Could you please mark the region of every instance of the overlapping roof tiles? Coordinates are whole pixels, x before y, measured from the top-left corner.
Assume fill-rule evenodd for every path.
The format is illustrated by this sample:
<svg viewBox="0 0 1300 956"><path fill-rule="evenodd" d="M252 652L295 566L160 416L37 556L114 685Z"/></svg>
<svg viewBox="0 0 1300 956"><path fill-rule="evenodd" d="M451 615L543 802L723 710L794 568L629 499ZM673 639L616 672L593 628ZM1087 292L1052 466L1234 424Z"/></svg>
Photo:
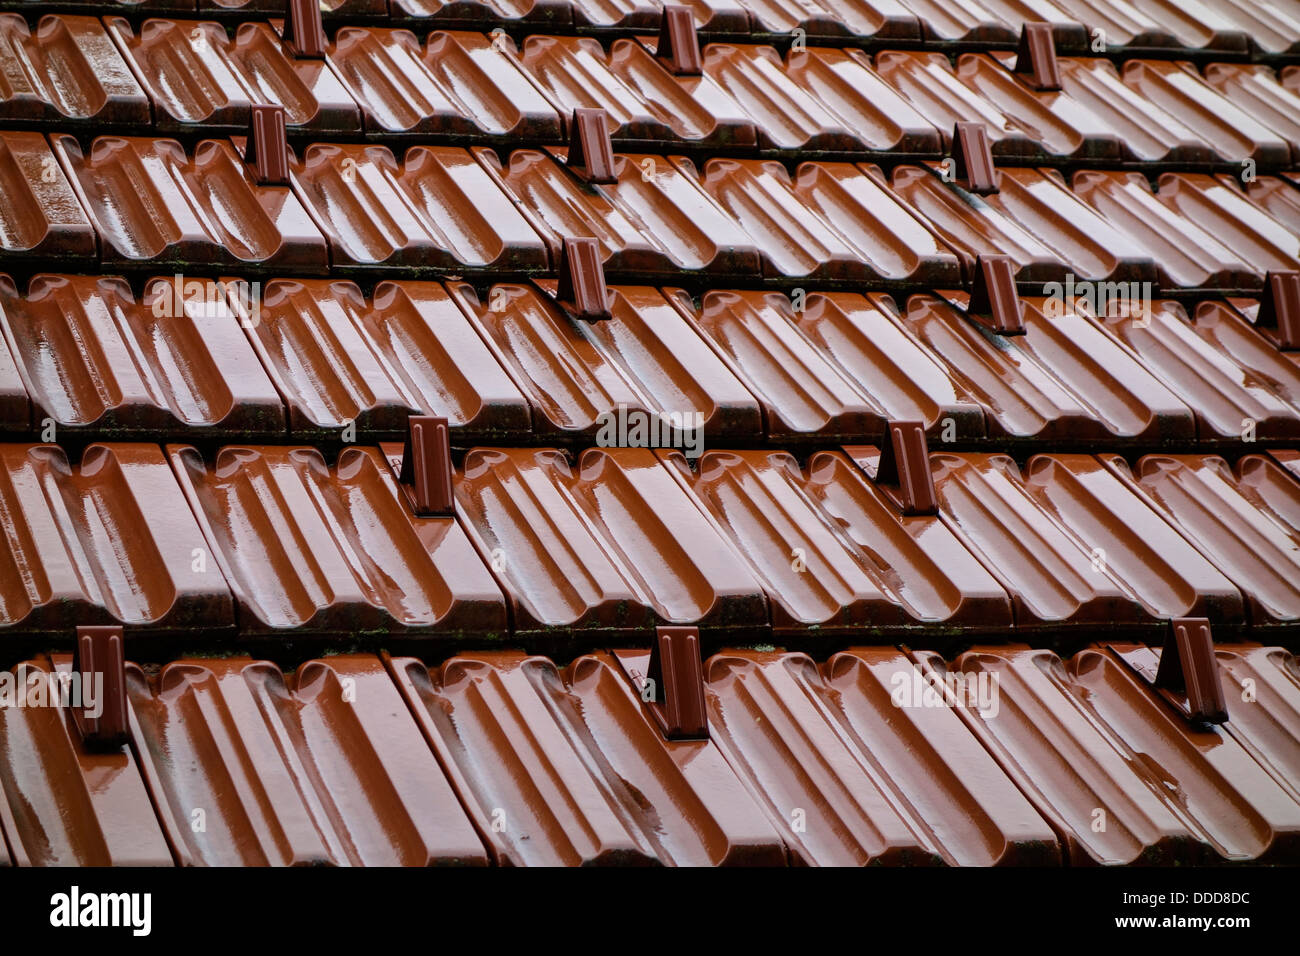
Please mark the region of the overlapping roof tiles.
<svg viewBox="0 0 1300 956"><path fill-rule="evenodd" d="M1300 93L1300 16L1280 2L815 0L721 0L684 6L620 0L169 0L61 4L53 14L10 0L0 30L0 644L0 864L353 865L1012 865L1293 863L1300 859ZM106 713L94 716L56 690L83 671L106 674ZM4 694L31 674L50 699L20 708Z"/></svg>
<svg viewBox="0 0 1300 956"><path fill-rule="evenodd" d="M1292 859L1300 832L1300 795L1296 790L1300 668L1284 649L1253 644L1221 644L1216 667L1226 685L1252 680L1257 704L1223 725L1194 730L1127 666L1125 657L1158 652L1132 644L1088 648L1068 659L1018 644L984 644L948 662L937 653L853 646L819 665L804 653L724 650L703 665L710 739L665 741L614 654L583 654L563 669L547 658L506 651L459 654L432 668L412 658L347 655L306 662L292 674L248 657L176 660L152 675L127 667L128 747L107 753L89 746L61 707L0 709L0 759L12 784L0 802L0 825L19 864L550 864L603 863L848 865L866 863L1046 865L1101 863L1184 863ZM998 698L958 700L941 676L959 672L999 688ZM72 777L111 779L111 787L51 787L51 767ZM59 655L15 664L13 674L72 666ZM948 705L897 708L897 698L926 693ZM200 809L206 826L189 825Z"/></svg>

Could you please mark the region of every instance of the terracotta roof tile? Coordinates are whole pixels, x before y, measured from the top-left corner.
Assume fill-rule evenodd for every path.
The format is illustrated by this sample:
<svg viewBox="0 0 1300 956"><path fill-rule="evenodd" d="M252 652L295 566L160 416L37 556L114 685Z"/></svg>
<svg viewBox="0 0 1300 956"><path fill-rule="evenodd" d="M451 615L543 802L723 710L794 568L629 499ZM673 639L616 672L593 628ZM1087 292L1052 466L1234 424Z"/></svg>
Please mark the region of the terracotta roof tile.
<svg viewBox="0 0 1300 956"><path fill-rule="evenodd" d="M692 0L68 0L51 16L28 0L1 2L0 164L0 647L0 865L1201 865L1300 861L1300 99L1300 7L1288 0ZM103 708L59 696L74 668L104 675ZM26 658L56 699L27 705Z"/></svg>
<svg viewBox="0 0 1300 956"><path fill-rule="evenodd" d="M3 131L0 136L0 190L8 199L0 208L0 262L7 264L17 260L37 259L53 262L93 262L97 253L95 232L74 190L44 136L39 133Z"/></svg>
<svg viewBox="0 0 1300 956"><path fill-rule="evenodd" d="M1300 615L1300 548L1300 484L1269 459L1255 454L1242 458L1234 468L1219 456L1158 455L1142 457L1132 469L1113 455L1102 458L1158 507L1180 532L1233 580L1246 598L1249 620L1255 625L1295 621Z"/></svg>
<svg viewBox="0 0 1300 956"><path fill-rule="evenodd" d="M245 634L273 634L292 629L307 635L400 634L434 625L446 634L469 634L483 641L501 637L507 626L506 608L499 590L455 519L414 517L378 450L362 447L346 449L333 467L314 448L283 446L223 447L210 465L192 446L169 446L168 453L222 575L229 581L238 604L240 630Z"/></svg>
<svg viewBox="0 0 1300 956"><path fill-rule="evenodd" d="M312 143L291 166L295 190L327 236L332 266L345 269L396 268L411 270L543 270L548 265L547 252L540 237L466 148L422 145L410 148L400 163L386 146Z"/></svg>
<svg viewBox="0 0 1300 956"><path fill-rule="evenodd" d="M506 36L495 40L481 33L460 31L430 33L423 47L411 31L345 27L337 31L328 49L327 61L359 104L369 130L386 134L478 135L560 141L562 132L561 117L524 73L513 53L514 45Z"/></svg>
<svg viewBox="0 0 1300 956"><path fill-rule="evenodd" d="M435 669L408 658L393 660L393 673L431 747L437 753L465 808L489 846L494 861L501 865L662 864L672 865L783 864L786 855L783 843L711 741L666 741L648 717L617 661L607 653L584 655L562 670L548 659L509 651L457 655Z"/></svg>
<svg viewBox="0 0 1300 956"><path fill-rule="evenodd" d="M225 305L225 292L207 279L187 290L183 282L159 278L147 282L140 300L122 277L38 274L32 278L24 295L9 281L0 282L0 315L11 354L18 357L17 372L32 398L33 423L39 427L47 419L65 433L79 431L99 438L202 438L240 435L279 438L285 435L284 406L248 343L234 313Z"/></svg>
<svg viewBox="0 0 1300 956"><path fill-rule="evenodd" d="M268 662L242 658L174 661L150 677L133 665L127 668L133 747L173 852L182 865L235 866L278 865L372 865L487 864L485 850L380 660L370 655L345 655L307 662L288 676Z"/></svg>
<svg viewBox="0 0 1300 956"><path fill-rule="evenodd" d="M277 32L265 23L242 23L231 37L222 25L212 21L147 19L135 31L127 20L119 17L106 20L109 31L141 77L157 112L156 129L178 132L201 130L206 136L225 128L241 134L248 129L253 103L273 103L285 107L287 128L316 134L361 131L359 108L338 79L321 61L296 58Z"/></svg>
<svg viewBox="0 0 1300 956"><path fill-rule="evenodd" d="M0 497L4 504L11 550L3 568L3 622L29 633L65 633L74 626L89 624L129 624L135 629L176 633L228 628L233 623L230 594L222 577L212 568L202 535L158 446L141 444L90 444L78 465L58 445L0 445Z"/></svg>
<svg viewBox="0 0 1300 956"><path fill-rule="evenodd" d="M19 14L0 13L0 118L6 121L40 121L73 125L84 124L150 125L151 118L149 100L98 19L87 16L46 15L33 30Z"/></svg>
<svg viewBox="0 0 1300 956"><path fill-rule="evenodd" d="M452 292L499 361L517 381L534 409L532 433L543 440L580 439L588 443L599 440L602 432L641 419L657 418L665 435L674 428L684 443L695 431L713 441L755 437L765 428L757 401L671 303L674 299L651 287L610 286L610 319L591 323L574 317L554 300L554 284L544 279L541 288L501 283L490 288L484 303L467 284L453 284Z"/></svg>
<svg viewBox="0 0 1300 956"><path fill-rule="evenodd" d="M554 449L471 449L456 479L457 513L506 592L516 635L562 628L591 628L616 631L631 639L640 631L643 639L655 622L725 629L760 629L769 622L762 590L738 559L723 534L646 448L593 448L583 454L574 467Z"/></svg>
<svg viewBox="0 0 1300 956"><path fill-rule="evenodd" d="M230 140L204 140L189 154L177 140L139 137L98 136L86 152L71 135L53 135L54 152L71 176L78 201L89 210L100 240L100 262L119 268L133 266L194 268L267 268L297 272L324 272L328 266L326 242L303 206L286 186L260 185Z"/></svg>
<svg viewBox="0 0 1300 956"><path fill-rule="evenodd" d="M769 595L773 626L779 634L805 630L828 633L902 634L923 629L1009 629L1012 609L1002 588L935 516L907 517L840 452L814 454L804 469L786 452L709 451L692 471L678 452L666 456L667 463L702 506L711 513Z"/></svg>
<svg viewBox="0 0 1300 956"><path fill-rule="evenodd" d="M8 784L0 793L0 830L12 849L13 862L20 866L171 866L173 860L134 755L130 748L98 753L84 743L63 706L0 706L0 766ZM48 688L51 674L71 669L67 654L53 660L47 656L20 663L0 676L0 680L37 682Z"/></svg>
<svg viewBox="0 0 1300 956"><path fill-rule="evenodd" d="M264 286L255 317L249 309L238 310L256 351L288 406L288 430L299 439L351 436L354 441L401 437L411 413L446 416L453 435L459 439L524 440L531 432L529 404L441 284L429 282L383 281L367 296L351 281L273 279Z"/></svg>
<svg viewBox="0 0 1300 956"><path fill-rule="evenodd" d="M674 76L655 56L652 48L632 39L614 40L607 52L595 38L532 36L523 45L521 58L523 66L567 117L576 108L600 108L606 111L610 135L620 148L679 142L716 148L755 146L754 124L715 76Z"/></svg>
<svg viewBox="0 0 1300 956"><path fill-rule="evenodd" d="M819 665L803 654L740 651L715 654L707 666L709 712L717 740L733 767L759 796L767 816L788 841L793 858L807 865L859 865L867 863L1056 865L1060 863L1060 847L1050 827L962 725L952 708L909 704L914 683L921 693L921 673L905 654L893 648L853 648ZM899 707L907 693L909 706Z"/></svg>

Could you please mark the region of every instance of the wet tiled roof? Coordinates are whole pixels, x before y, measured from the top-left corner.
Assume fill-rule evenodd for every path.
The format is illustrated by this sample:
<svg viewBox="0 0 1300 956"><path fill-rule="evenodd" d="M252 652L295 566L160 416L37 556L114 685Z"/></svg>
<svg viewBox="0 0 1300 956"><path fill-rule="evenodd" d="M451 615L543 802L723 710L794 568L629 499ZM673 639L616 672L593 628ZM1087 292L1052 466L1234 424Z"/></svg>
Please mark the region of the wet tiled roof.
<svg viewBox="0 0 1300 956"><path fill-rule="evenodd" d="M0 677L0 864L243 865L1054 865L1300 862L1300 33L1300 14L1280 3L1089 0L709 0L682 7L641 0L80 0L46 9L0 1ZM105 678L102 714L60 694L83 674Z"/></svg>
<svg viewBox="0 0 1300 956"><path fill-rule="evenodd" d="M665 740L624 673L636 652L582 654L564 668L545 657L510 651L462 652L433 667L412 658L345 655L306 662L291 673L253 658L179 659L150 675L133 664L127 667L128 747L106 753L86 745L60 707L0 708L0 765L13 783L0 800L0 826L18 863L339 864L573 864L577 863L1047 865L1074 863L1190 863L1293 859L1300 832L1299 752L1300 666L1282 647L1220 644L1216 668L1226 687L1249 681L1256 701L1240 717L1211 729L1193 729L1123 661L1159 652L1133 643L1091 647L1068 659L1020 644L981 644L955 658L892 647L852 647L819 663L804 653L725 650L703 664L709 740ZM17 663L11 675L72 666L66 655ZM51 787L55 767L62 777L110 781L96 787ZM931 695L929 705L897 706L912 695Z"/></svg>

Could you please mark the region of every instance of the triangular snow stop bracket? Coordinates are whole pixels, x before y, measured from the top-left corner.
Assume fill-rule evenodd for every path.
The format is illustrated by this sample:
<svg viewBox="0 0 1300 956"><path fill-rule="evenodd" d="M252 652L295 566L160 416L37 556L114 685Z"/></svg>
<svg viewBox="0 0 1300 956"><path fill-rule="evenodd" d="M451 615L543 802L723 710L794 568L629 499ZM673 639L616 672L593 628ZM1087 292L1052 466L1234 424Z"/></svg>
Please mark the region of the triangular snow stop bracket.
<svg viewBox="0 0 1300 956"><path fill-rule="evenodd" d="M1025 75L1030 86L1044 92L1061 90L1061 83L1055 48L1055 40L1052 26L1047 23L1023 23L1014 73Z"/></svg>
<svg viewBox="0 0 1300 956"><path fill-rule="evenodd" d="M594 321L611 318L607 290L598 242L594 238L578 237L565 237L563 241L556 300L562 307L581 320Z"/></svg>
<svg viewBox="0 0 1300 956"><path fill-rule="evenodd" d="M1219 673L1209 621L1204 618L1179 618L1171 621L1153 686L1186 697L1189 718L1199 723L1218 724L1228 721L1226 702Z"/></svg>
<svg viewBox="0 0 1300 956"><path fill-rule="evenodd" d="M938 504L929 461L928 444L923 423L918 421L889 421L887 425L875 477L876 484L893 496L900 505L905 516L938 514Z"/></svg>
<svg viewBox="0 0 1300 956"><path fill-rule="evenodd" d="M665 736L670 740L707 739L709 734L705 702L703 664L697 627L665 627L656 628L645 679L638 692Z"/></svg>
<svg viewBox="0 0 1300 956"><path fill-rule="evenodd" d="M656 51L656 55L671 73L680 76L700 76L703 71L699 40L693 14L689 7L678 4L665 4Z"/></svg>
<svg viewBox="0 0 1300 956"><path fill-rule="evenodd" d="M295 55L301 58L322 59L326 57L326 41L320 7L318 0L287 0L282 35L282 39Z"/></svg>
<svg viewBox="0 0 1300 956"><path fill-rule="evenodd" d="M100 699L96 704L94 716L86 706L71 706L73 721L84 742L93 749L117 749L127 742L129 731L127 708L124 639L122 626L79 626L76 631L72 666L73 672L80 675L83 688L87 679L97 682L102 679Z"/></svg>
<svg viewBox="0 0 1300 956"><path fill-rule="evenodd" d="M1300 271L1269 271L1266 276L1256 321L1257 326L1275 330L1281 349L1300 349Z"/></svg>
<svg viewBox="0 0 1300 956"><path fill-rule="evenodd" d="M274 186L289 186L289 166L285 110L280 105L256 104L251 107L250 128L245 147L244 161L255 168L257 185Z"/></svg>
<svg viewBox="0 0 1300 956"><path fill-rule="evenodd" d="M980 195L998 193L996 173L986 129L981 122L957 122L954 126L952 141L953 178L956 183L972 193Z"/></svg>
<svg viewBox="0 0 1300 956"><path fill-rule="evenodd" d="M605 110L598 108L575 108L571 120L570 141L566 164L571 171L588 184L612 184L618 182L614 170L614 157Z"/></svg>
<svg viewBox="0 0 1300 956"><path fill-rule="evenodd" d="M998 334L1004 336L1025 334L1021 305L1015 279L1015 264L1008 255L979 255L976 260L971 297L967 309L968 315Z"/></svg>
<svg viewBox="0 0 1300 956"><path fill-rule="evenodd" d="M446 418L420 415L408 416L408 424L403 446L399 482L406 489L414 513L418 516L452 516L455 512L448 422Z"/></svg>

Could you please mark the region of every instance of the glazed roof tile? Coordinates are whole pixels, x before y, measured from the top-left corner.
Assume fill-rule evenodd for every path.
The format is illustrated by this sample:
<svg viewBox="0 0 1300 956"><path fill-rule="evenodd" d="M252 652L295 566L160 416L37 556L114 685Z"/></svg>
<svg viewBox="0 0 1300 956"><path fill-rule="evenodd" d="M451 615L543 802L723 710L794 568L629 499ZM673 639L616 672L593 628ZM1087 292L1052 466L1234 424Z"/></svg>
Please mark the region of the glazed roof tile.
<svg viewBox="0 0 1300 956"><path fill-rule="evenodd" d="M330 635L375 633L400 637L403 632L435 625L447 634L469 634L483 640L501 636L508 626L503 596L458 523L450 517L415 517L377 449L356 447L345 450L333 467L314 448L286 446L226 446L210 464L193 446L169 446L169 457L223 577L229 581L239 607L239 627L244 634L296 633Z"/></svg>
<svg viewBox="0 0 1300 956"><path fill-rule="evenodd" d="M288 429L297 439L339 436L349 428L354 440L400 437L411 413L444 416L457 439L520 440L531 433L529 404L441 284L430 282L380 281L367 297L353 281L272 279L263 288L256 315L235 305L257 354L288 406Z"/></svg>
<svg viewBox="0 0 1300 956"><path fill-rule="evenodd" d="M0 646L0 865L1067 865L1295 863L1300 853L1300 276L1300 7L1289 0L703 0L685 7L638 0L70 0L54 15L29 0L1 1L0 155ZM103 671L107 709L12 705L19 670Z"/></svg>
<svg viewBox="0 0 1300 956"><path fill-rule="evenodd" d="M945 862L958 865L1058 865L1061 849L1050 827L965 729L952 708L896 706L922 680L918 667L896 648L853 648L818 665L805 654L744 651L722 652L710 660L706 671L711 722L718 743L737 772L759 796L765 811L789 842L792 858L805 865L918 864Z"/></svg>
<svg viewBox="0 0 1300 956"><path fill-rule="evenodd" d="M41 121L46 123L149 125L151 120L150 102L98 18L86 16L49 15L42 17L34 30L20 14L0 13L0 119L7 121Z"/></svg>
<svg viewBox="0 0 1300 956"><path fill-rule="evenodd" d="M697 430L711 441L754 438L765 430L757 401L671 303L673 298L651 287L613 286L609 288L611 318L593 323L575 317L553 299L554 283L538 287L502 283L489 288L485 304L467 284L452 285L452 292L497 358L519 384L534 410L532 433L542 440L579 439L591 444L602 431L643 416L658 419L663 429Z"/></svg>
<svg viewBox="0 0 1300 956"><path fill-rule="evenodd" d="M848 458L837 452L816 453L804 469L786 452L708 451L693 471L680 454L660 452L680 481L723 527L733 546L765 588L771 602L773 626L778 633L810 629L831 634L850 632L902 634L923 629L1009 629L1012 609L1004 590L939 520L932 516L906 516Z"/></svg>
<svg viewBox="0 0 1300 956"><path fill-rule="evenodd" d="M0 280L0 318L11 355L19 357L16 370L32 401L33 425L49 420L60 430L79 431L98 437L158 439L241 435L280 438L285 434L284 408L279 396L259 364L233 312L224 304L225 293L208 280L200 284L207 294L199 295L170 279L148 280L139 301L125 278L110 276L38 274L32 278L24 295L12 281Z"/></svg>
<svg viewBox="0 0 1300 956"><path fill-rule="evenodd" d="M1255 625L1294 621L1300 614L1300 561L1297 543L1300 526L1300 485L1271 459L1258 455L1244 456L1233 468L1220 456L1154 455L1141 458L1132 469L1115 455L1102 458L1155 505L1187 539L1229 576L1246 597L1249 620Z"/></svg>
<svg viewBox="0 0 1300 956"><path fill-rule="evenodd" d="M956 257L927 227L914 210L890 191L878 167L845 163L805 163L793 175L778 161L716 158L704 165L702 181L705 188L753 238L762 262L763 276L776 279L863 280L881 284L939 284L959 281Z"/></svg>
<svg viewBox="0 0 1300 956"><path fill-rule="evenodd" d="M8 843L16 866L171 866L173 861L162 829L156 817L134 753L128 748L102 753L91 750L81 738L63 706L0 707L0 766L8 783L0 795L0 832ZM67 654L53 660L46 656L17 664L5 678L30 680L37 672L47 675L71 669Z"/></svg>
<svg viewBox="0 0 1300 956"><path fill-rule="evenodd" d="M74 626L124 624L138 632L155 631L172 634L231 628L233 616L230 592L220 574L214 573L203 536L158 446L143 444L91 444L77 464L61 447L51 444L0 446L0 498L6 518L7 557L0 575L3 585L2 621L27 633L67 634Z"/></svg>
<svg viewBox="0 0 1300 956"><path fill-rule="evenodd" d="M392 661L393 674L417 721L498 865L644 864L657 862L670 865L782 864L786 856L783 843L711 741L666 741L648 717L620 666L608 652L582 656L562 670L549 659L509 651L457 655L434 669L408 657Z"/></svg>
<svg viewBox="0 0 1300 956"><path fill-rule="evenodd" d="M52 136L54 152L70 175L80 205L89 210L98 236L101 263L117 268L141 266L209 269L264 268L296 272L325 272L329 263L325 240L300 201L287 186L260 185L231 140L204 140L190 154L177 140L140 137L98 136L86 152L71 135Z"/></svg>
<svg viewBox="0 0 1300 956"><path fill-rule="evenodd" d="M723 535L647 448L592 448L571 465L556 449L471 449L455 481L458 516L508 594L515 634L565 628L609 630L632 637L639 631L645 635L654 624L692 624L712 628L762 629L769 621L762 589L740 562Z"/></svg>
<svg viewBox="0 0 1300 956"><path fill-rule="evenodd" d="M308 662L288 676L268 662L242 658L173 661L151 677L132 664L127 672L133 747L172 851L181 865L486 865L485 850L381 661L370 655L342 655ZM194 826L196 811L202 814L202 827Z"/></svg>
<svg viewBox="0 0 1300 956"><path fill-rule="evenodd" d="M481 33L464 31L440 31L429 34L423 47L412 31L348 27L338 30L327 52L327 61L359 105L369 130L390 135L399 134L481 136L559 141L562 133L561 117L520 68L509 38L493 39Z"/></svg>
<svg viewBox="0 0 1300 956"><path fill-rule="evenodd" d="M400 268L410 271L459 270L539 271L548 267L547 251L540 237L469 151L457 146L416 146L407 150L401 163L386 146L351 144L311 144L291 164L295 191L327 235L332 267L350 270Z"/></svg>
<svg viewBox="0 0 1300 956"><path fill-rule="evenodd" d="M221 23L195 20L147 19L135 30L125 18L108 18L109 32L141 78L156 111L156 129L177 132L200 130L207 135L224 128L239 133L247 131L254 103L273 103L286 109L286 125L292 132L331 133L361 131L359 108L336 75L320 61L297 57L270 24L254 22L241 24L231 37Z"/></svg>
<svg viewBox="0 0 1300 956"><path fill-rule="evenodd" d="M707 72L702 76L674 76L646 45L635 39L614 40L607 51L593 38L546 36L530 36L521 51L521 64L567 118L575 108L600 108L606 111L610 135L618 147L679 142L713 148L754 147L757 141L753 123L718 78Z"/></svg>
<svg viewBox="0 0 1300 956"><path fill-rule="evenodd" d="M586 184L564 165L569 150L553 148L544 150L518 150L510 154L507 165L498 168L492 156L479 152L480 158L518 203L530 211L532 222L544 236L557 262L562 238L570 236L594 236L598 241L606 272L631 276L697 274L758 277L758 255L751 239L712 196L703 189L693 165L686 158L617 153L614 158L614 183Z"/></svg>
<svg viewBox="0 0 1300 956"><path fill-rule="evenodd" d="M1173 391L1089 317L1085 302L1062 303L1033 296L1020 300L1025 335L992 337L981 323L951 302L927 295L912 296L900 322L918 341L931 350L958 389L983 408L987 434L1005 439L1030 439L1069 443L1089 441L1122 442L1188 440L1196 435L1192 411Z"/></svg>
<svg viewBox="0 0 1300 956"><path fill-rule="evenodd" d="M762 404L768 437L774 441L827 440L883 435L886 421L920 418L935 431L944 429L943 419L952 418L955 438L983 435L983 412L964 394L925 348L901 330L893 319L897 308L887 296L818 292L791 299L781 293L714 290L704 294L698 307L679 289L668 295ZM725 441L728 436L709 430L714 441Z"/></svg>
<svg viewBox="0 0 1300 956"><path fill-rule="evenodd" d="M73 188L44 136L37 132L0 131L0 192L8 199L0 208L0 264L32 259L53 262L80 263L93 262L97 254L96 234Z"/></svg>

